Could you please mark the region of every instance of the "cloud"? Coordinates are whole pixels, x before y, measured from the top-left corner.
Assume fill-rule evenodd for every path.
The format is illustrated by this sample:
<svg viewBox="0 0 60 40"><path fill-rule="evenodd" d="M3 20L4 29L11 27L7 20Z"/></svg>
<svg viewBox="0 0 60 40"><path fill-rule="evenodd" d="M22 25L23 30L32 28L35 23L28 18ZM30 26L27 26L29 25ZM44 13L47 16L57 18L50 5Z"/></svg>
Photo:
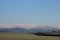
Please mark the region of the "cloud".
<svg viewBox="0 0 60 40"><path fill-rule="evenodd" d="M0 28L14 28L18 27L23 28L27 28L28 29L36 27L34 26L38 26L38 25L26 24L0 24Z"/></svg>
<svg viewBox="0 0 60 40"><path fill-rule="evenodd" d="M60 29L60 26L47 26L39 25L27 24L0 24L0 28L16 28L16 27L29 29L34 28L38 28L47 29L56 28Z"/></svg>

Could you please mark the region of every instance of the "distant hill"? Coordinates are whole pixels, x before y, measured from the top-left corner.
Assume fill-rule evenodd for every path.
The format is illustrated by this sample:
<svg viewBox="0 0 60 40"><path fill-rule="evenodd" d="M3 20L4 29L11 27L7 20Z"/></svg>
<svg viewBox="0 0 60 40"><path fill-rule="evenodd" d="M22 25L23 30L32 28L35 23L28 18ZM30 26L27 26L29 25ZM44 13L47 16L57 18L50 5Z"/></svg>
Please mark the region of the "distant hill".
<svg viewBox="0 0 60 40"><path fill-rule="evenodd" d="M51 31L55 30L53 31L58 31L60 29L42 29L38 28L32 29L34 28L30 29L20 28L0 28L0 32L45 32L49 31L47 32Z"/></svg>
<svg viewBox="0 0 60 40"><path fill-rule="evenodd" d="M50 31L48 32L53 31L59 31L60 30L60 26L46 26L38 25L26 24L0 24L0 32L43 32Z"/></svg>

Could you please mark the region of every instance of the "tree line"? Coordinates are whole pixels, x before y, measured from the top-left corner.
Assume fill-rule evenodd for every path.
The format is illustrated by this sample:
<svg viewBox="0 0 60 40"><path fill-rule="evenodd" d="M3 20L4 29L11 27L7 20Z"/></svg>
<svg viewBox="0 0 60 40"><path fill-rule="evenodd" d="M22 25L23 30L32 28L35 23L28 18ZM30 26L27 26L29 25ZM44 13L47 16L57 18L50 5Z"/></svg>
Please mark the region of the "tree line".
<svg viewBox="0 0 60 40"><path fill-rule="evenodd" d="M60 36L60 31L52 31L50 32L39 32L33 33L34 35L43 36Z"/></svg>

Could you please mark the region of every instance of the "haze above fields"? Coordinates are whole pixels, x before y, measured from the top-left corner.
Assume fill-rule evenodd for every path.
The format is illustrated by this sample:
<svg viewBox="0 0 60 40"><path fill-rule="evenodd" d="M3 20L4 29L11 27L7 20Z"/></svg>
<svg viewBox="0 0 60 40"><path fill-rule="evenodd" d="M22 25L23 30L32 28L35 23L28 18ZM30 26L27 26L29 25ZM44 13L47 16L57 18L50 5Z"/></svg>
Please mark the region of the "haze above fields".
<svg viewBox="0 0 60 40"><path fill-rule="evenodd" d="M50 31L48 32L55 31L59 31L60 30L60 26L51 26L39 25L27 24L0 24L0 32L45 32Z"/></svg>
<svg viewBox="0 0 60 40"><path fill-rule="evenodd" d="M0 28L21 28L30 29L34 28L33 29L38 28L42 29L40 28L45 29L52 29L53 28L60 29L60 26L49 26L43 25L39 25L27 24L0 24Z"/></svg>

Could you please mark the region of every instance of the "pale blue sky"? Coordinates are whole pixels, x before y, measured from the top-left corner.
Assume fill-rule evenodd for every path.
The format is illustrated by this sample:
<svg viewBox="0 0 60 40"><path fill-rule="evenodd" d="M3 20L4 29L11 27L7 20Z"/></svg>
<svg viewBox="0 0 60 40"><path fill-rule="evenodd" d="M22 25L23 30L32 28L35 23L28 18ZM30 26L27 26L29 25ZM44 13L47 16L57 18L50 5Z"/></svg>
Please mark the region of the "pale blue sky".
<svg viewBox="0 0 60 40"><path fill-rule="evenodd" d="M21 23L24 24L22 23L30 24L34 24L47 25L60 25L60 0L0 0L0 24L15 24L19 23L17 24Z"/></svg>

